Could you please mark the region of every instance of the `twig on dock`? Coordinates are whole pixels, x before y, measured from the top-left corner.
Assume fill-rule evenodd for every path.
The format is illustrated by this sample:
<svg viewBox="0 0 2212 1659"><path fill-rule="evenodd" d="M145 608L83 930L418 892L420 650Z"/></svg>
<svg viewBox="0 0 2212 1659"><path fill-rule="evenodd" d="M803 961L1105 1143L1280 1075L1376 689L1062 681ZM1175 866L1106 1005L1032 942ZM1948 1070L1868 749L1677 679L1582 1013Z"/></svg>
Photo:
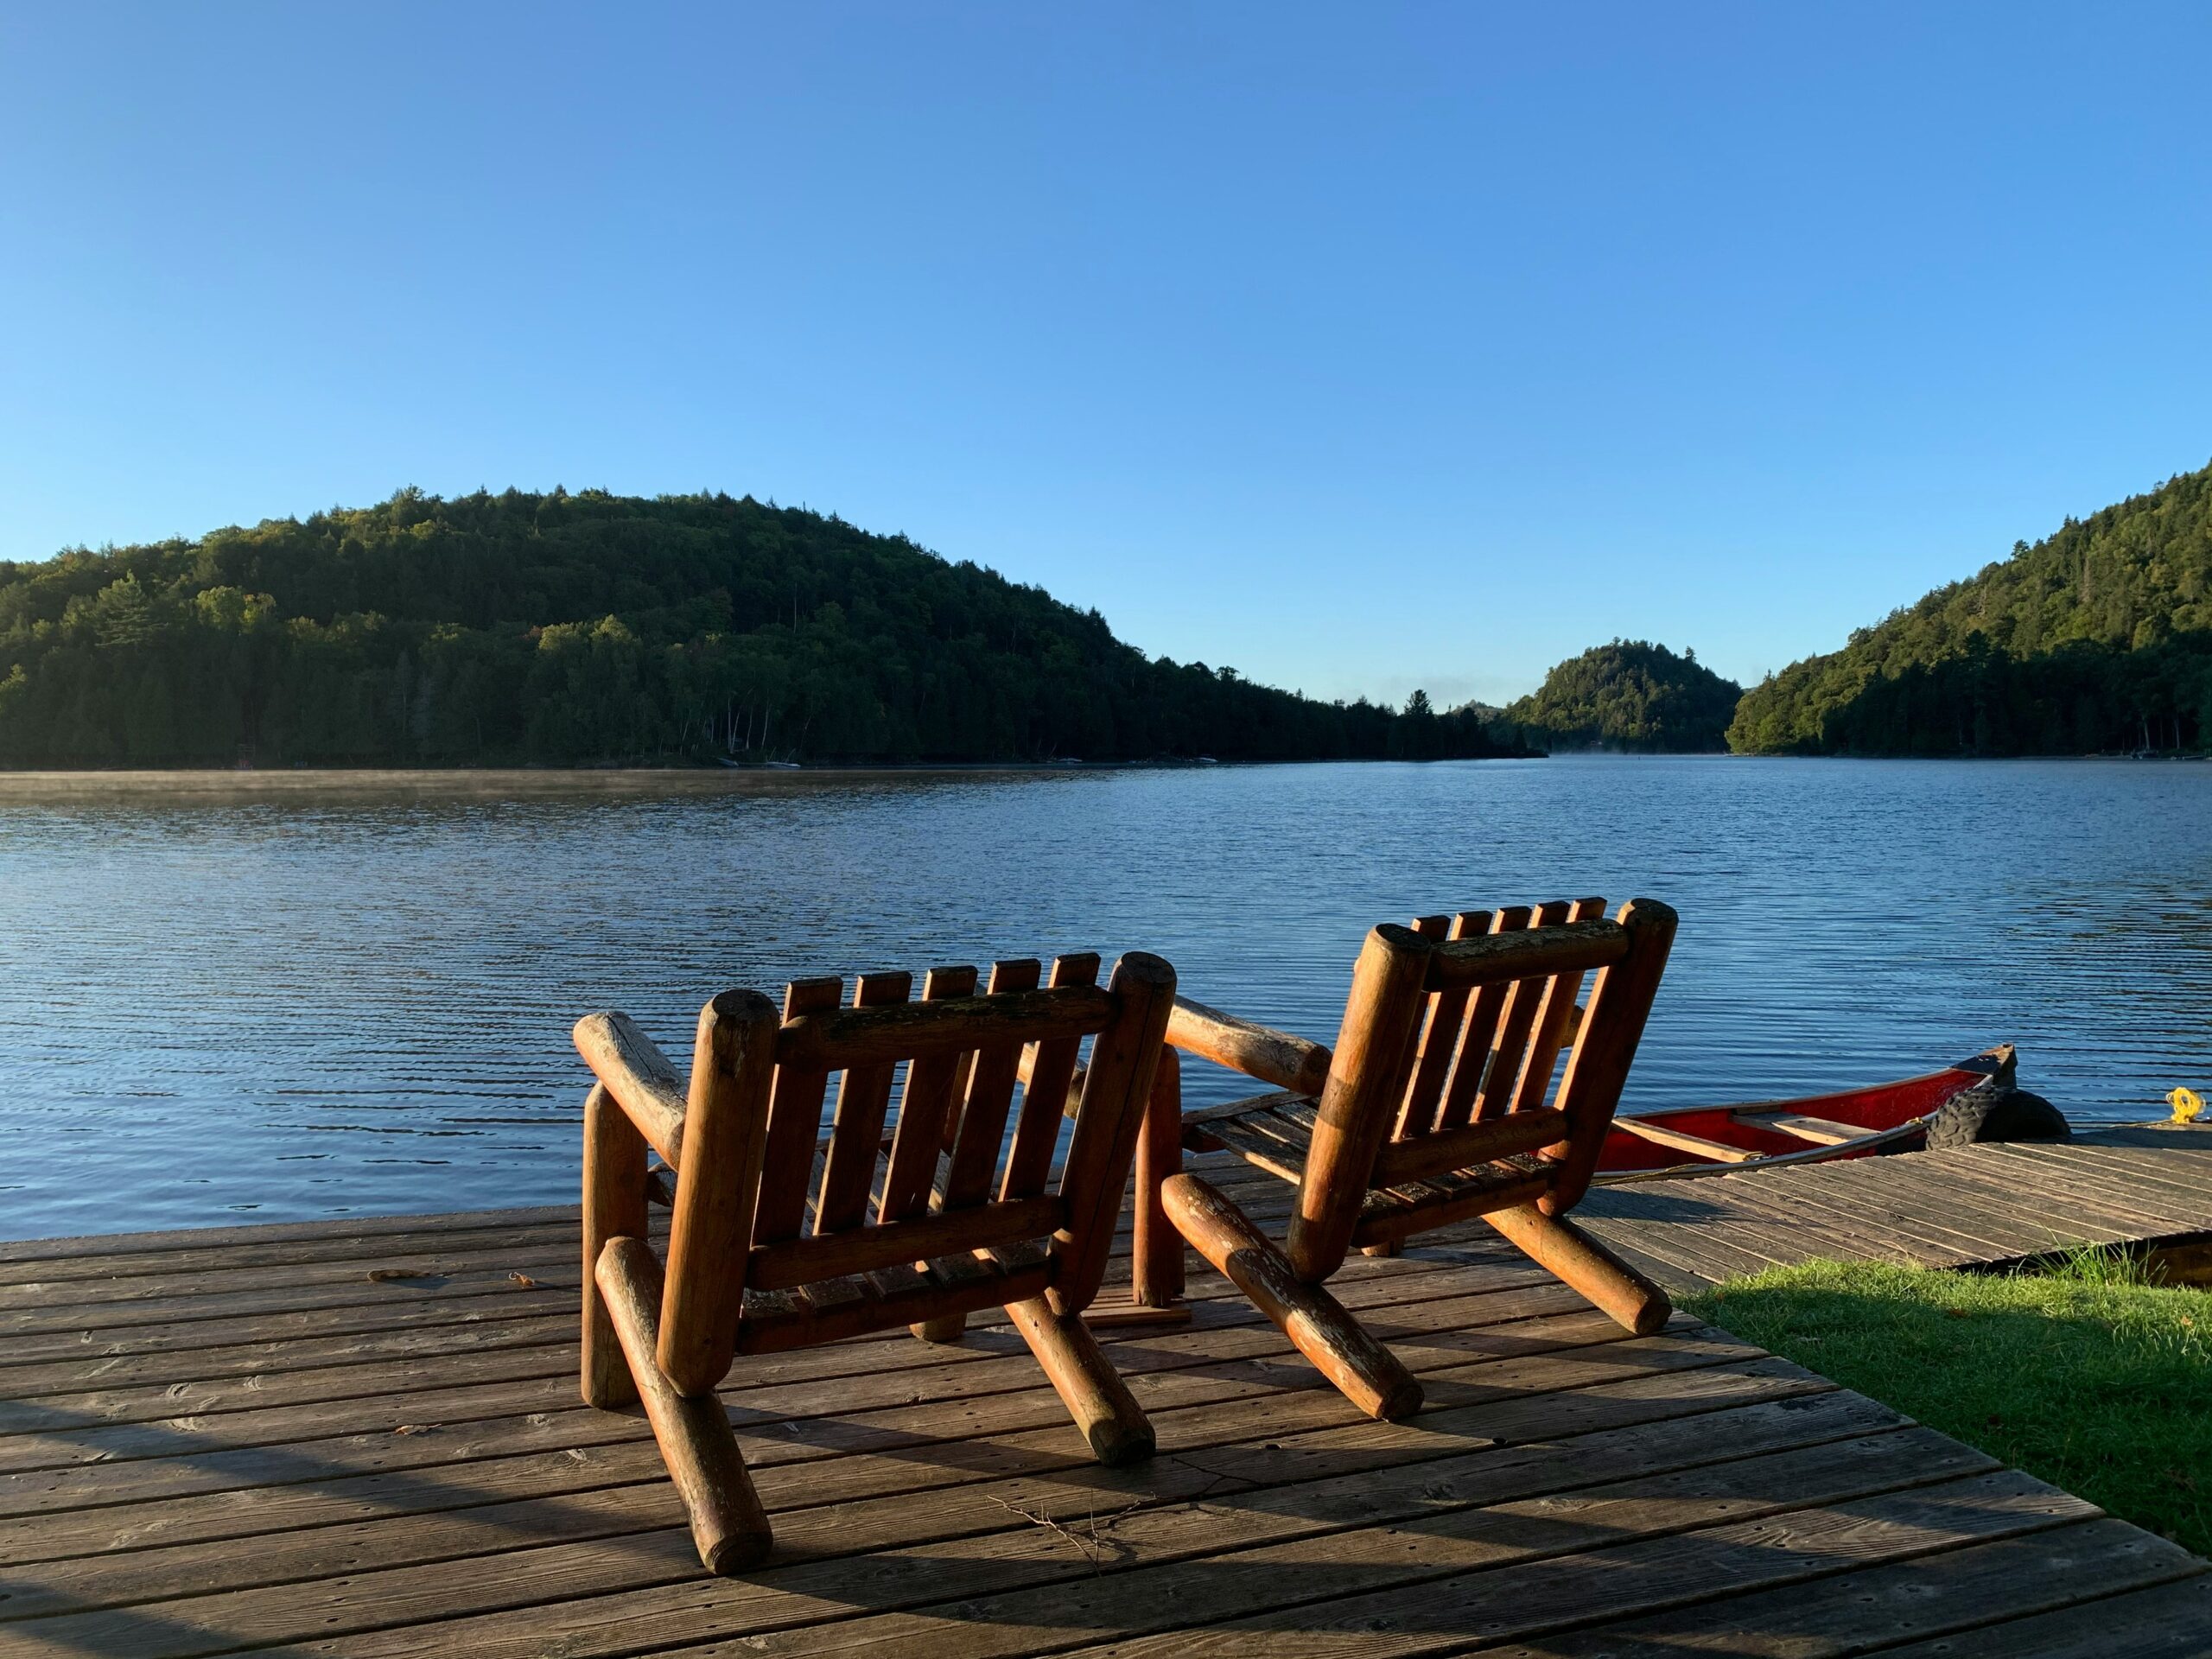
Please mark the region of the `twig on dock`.
<svg viewBox="0 0 2212 1659"><path fill-rule="evenodd" d="M1089 1538L1048 1515L1040 1514L994 1496L988 1500L1033 1525L1065 1539L1086 1558L1095 1574L1102 1571L1109 1541L1101 1536L1101 1520L1095 1510L1087 1515L1084 1528ZM1108 1529L1130 1513L1147 1506L1146 1501L1140 1500L1107 1516L1103 1522Z"/></svg>

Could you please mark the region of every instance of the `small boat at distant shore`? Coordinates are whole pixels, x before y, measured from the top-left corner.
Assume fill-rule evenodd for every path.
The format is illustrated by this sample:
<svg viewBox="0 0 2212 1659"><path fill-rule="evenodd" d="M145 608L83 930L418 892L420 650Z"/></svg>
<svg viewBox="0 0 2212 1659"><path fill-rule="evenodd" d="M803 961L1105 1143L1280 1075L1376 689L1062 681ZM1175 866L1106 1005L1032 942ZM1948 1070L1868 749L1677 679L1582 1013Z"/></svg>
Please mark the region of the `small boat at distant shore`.
<svg viewBox="0 0 2212 1659"><path fill-rule="evenodd" d="M1817 1162L1925 1147L1933 1131L1940 1145L1997 1140L2064 1140L2069 1133L2063 1116L2043 1098L2015 1089L2016 1050L2008 1044L1997 1046L1952 1066L1889 1084L1789 1100L1668 1109L1634 1116L1617 1116L1603 1146L1597 1181L1612 1183L1737 1173L1756 1168Z"/></svg>

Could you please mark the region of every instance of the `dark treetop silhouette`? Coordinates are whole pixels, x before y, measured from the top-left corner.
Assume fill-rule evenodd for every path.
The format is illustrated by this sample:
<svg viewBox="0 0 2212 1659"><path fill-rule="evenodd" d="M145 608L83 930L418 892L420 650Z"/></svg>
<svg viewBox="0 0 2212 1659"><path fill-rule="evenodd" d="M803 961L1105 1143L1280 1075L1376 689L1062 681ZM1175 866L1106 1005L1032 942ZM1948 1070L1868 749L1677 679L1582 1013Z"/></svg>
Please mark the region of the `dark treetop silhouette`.
<svg viewBox="0 0 2212 1659"><path fill-rule="evenodd" d="M1103 619L980 568L815 513L716 494L639 499L593 492L431 498L410 488L379 505L219 531L202 537L0 565L0 763L17 766L220 764L453 765L780 758L882 762L1216 756L1225 760L1484 756L1504 753L1476 715L1436 714L1419 694L1407 709L1321 702L1244 681L1234 670L1149 657L1116 639Z"/></svg>

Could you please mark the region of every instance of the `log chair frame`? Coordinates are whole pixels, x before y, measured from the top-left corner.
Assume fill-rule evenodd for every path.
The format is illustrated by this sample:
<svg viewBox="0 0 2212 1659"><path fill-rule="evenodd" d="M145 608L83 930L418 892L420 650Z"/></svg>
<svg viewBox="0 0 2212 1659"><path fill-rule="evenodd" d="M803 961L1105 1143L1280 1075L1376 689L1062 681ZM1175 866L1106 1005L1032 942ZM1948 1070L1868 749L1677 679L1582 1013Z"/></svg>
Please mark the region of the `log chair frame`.
<svg viewBox="0 0 2212 1659"><path fill-rule="evenodd" d="M1324 1287L1351 1249L1395 1255L1410 1236L1478 1217L1634 1334L1656 1332L1673 1312L1665 1292L1565 1218L1588 1188L1669 953L1678 917L1664 903L1637 898L1608 920L1598 898L1380 925L1369 934L1357 963L1335 1051L1178 997L1166 1033L1170 1046L1244 1073L1281 1091L1184 1115L1154 1100L1141 1154L1133 1292L1137 1303L1170 1303L1181 1292L1185 1241L1237 1285L1354 1403L1376 1418L1401 1418L1420 1406L1421 1385ZM1225 1194L1179 1166L1185 1150L1230 1150L1297 1187L1297 1205L1281 1245L1263 1235ZM1178 1087L1179 1071L1163 1065L1158 1095ZM1584 977L1595 973L1586 1011L1574 1006ZM1555 1090L1552 1080L1562 1050L1568 1058Z"/></svg>
<svg viewBox="0 0 2212 1659"><path fill-rule="evenodd" d="M584 1105L582 1394L595 1408L643 1405L709 1571L728 1575L766 1559L772 1535L715 1389L739 1353L779 1351L905 1325L928 1340L957 1337L968 1312L1002 1306L1103 1463L1134 1462L1154 1449L1151 1425L1079 1318L1100 1287L1154 1080L1175 984L1173 968L1153 955L1128 953L1099 988L1096 956L1060 957L1042 990L1037 961L999 962L980 996L972 967L931 969L918 1002L906 974L861 975L849 1008L836 978L793 982L782 1010L754 990L725 991L701 1012L689 1083L624 1014L595 1013L575 1026L575 1044L597 1078ZM646 1242L649 1196L673 1201L665 1266ZM831 1073L842 1073L832 1129L821 1138L822 1110ZM1075 1119L1056 1185L1052 1168L1064 1114ZM906 1065L898 1111L887 1112L895 1071Z"/></svg>

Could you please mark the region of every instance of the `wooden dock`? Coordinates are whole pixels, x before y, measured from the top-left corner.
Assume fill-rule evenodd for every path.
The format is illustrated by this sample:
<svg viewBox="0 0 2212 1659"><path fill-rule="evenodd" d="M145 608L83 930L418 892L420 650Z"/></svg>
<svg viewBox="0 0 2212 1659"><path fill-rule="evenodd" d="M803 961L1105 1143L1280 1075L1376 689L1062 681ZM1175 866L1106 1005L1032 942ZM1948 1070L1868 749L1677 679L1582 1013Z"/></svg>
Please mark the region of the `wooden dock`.
<svg viewBox="0 0 2212 1659"><path fill-rule="evenodd" d="M2067 1144L2004 1144L1594 1188L1577 1213L1585 1225L1675 1292L1815 1257L1896 1262L1950 1268L2004 1268L2086 1243L2113 1246L2156 1257L2178 1278L2200 1282L2212 1264L2212 1129L2151 1125L2087 1134Z"/></svg>
<svg viewBox="0 0 2212 1659"><path fill-rule="evenodd" d="M2212 1620L2208 1563L1811 1374L1685 1318L1634 1340L1478 1230L1347 1267L1338 1288L1425 1380L1427 1409L1399 1425L1359 1417L1217 1278L1194 1271L1189 1327L1116 1334L1110 1349L1160 1431L1160 1455L1134 1470L1096 1468L1020 1342L986 1321L955 1349L889 1336L739 1364L724 1395L779 1530L777 1560L737 1581L704 1577L641 1419L588 1411L576 1400L576 1219L562 1208L0 1245L0 1655L177 1656L241 1652L518 1659L643 1654L1186 1655L1839 1656L1979 1659L2204 1654ZM1749 1238L1716 1231L1686 1257L1715 1268ZM1264 1215L1281 1189L1220 1171Z"/></svg>

